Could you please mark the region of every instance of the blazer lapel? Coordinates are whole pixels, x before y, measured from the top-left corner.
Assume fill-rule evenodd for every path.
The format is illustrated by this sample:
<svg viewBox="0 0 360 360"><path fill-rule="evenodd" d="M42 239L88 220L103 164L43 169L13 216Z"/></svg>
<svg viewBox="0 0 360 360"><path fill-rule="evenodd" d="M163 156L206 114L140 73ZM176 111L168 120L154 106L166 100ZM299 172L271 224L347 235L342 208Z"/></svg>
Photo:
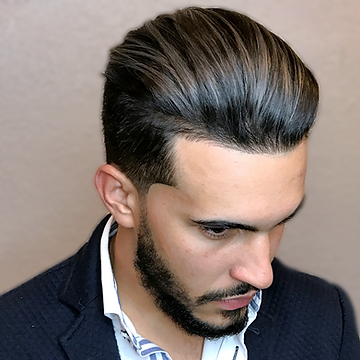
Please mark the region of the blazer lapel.
<svg viewBox="0 0 360 360"><path fill-rule="evenodd" d="M279 301L282 301L281 287L278 286L279 278L281 277L278 259L274 259L272 264L274 276L274 283L267 289L263 290L262 295L262 303L256 319L249 327L245 335L245 343L247 347L249 356L249 360L264 360L272 357L269 357L279 340L277 335L281 333L280 328L282 325L278 315L279 309Z"/></svg>
<svg viewBox="0 0 360 360"><path fill-rule="evenodd" d="M99 306L100 301L96 300L88 305L84 311L79 315L66 334L62 337L60 341L67 355L70 360L95 359L119 360L120 358L111 320L100 313L102 306Z"/></svg>

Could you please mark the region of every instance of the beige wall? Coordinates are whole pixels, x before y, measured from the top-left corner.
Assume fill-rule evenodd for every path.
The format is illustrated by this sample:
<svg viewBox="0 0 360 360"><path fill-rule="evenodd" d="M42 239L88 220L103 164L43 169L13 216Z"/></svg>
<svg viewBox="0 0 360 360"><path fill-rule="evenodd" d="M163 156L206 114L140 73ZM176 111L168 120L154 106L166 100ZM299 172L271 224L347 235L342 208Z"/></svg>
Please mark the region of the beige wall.
<svg viewBox="0 0 360 360"><path fill-rule="evenodd" d="M119 42L127 30L162 12L189 5L185 0L141 0L21 0L7 1L0 1L0 167L0 231L0 292L7 290L74 252L88 237L92 229L105 212L93 188L92 180L95 169L104 161L99 119L103 71L109 47ZM360 241L360 196L359 192L360 164L359 148L360 136L359 116L360 112L360 51L359 47L360 25L360 2L356 0L222 0L220 5L244 12L268 26L288 41L315 72L320 81L322 89L322 104L317 126L312 135L306 206L289 225L280 252L281 258L290 265L319 275L343 286L350 295L360 320L360 267L359 263ZM218 5L221 1L197 1L198 5Z"/></svg>

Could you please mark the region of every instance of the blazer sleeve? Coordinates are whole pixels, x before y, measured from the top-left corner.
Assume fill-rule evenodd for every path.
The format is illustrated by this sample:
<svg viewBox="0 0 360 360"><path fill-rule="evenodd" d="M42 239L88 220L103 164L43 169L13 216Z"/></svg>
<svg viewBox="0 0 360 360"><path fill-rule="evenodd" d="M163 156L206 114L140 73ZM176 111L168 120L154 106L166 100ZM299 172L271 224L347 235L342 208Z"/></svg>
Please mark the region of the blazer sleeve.
<svg viewBox="0 0 360 360"><path fill-rule="evenodd" d="M360 343L355 320L355 315L352 306L348 297L344 291L340 288L336 287L339 297L340 303L342 310L343 331L342 336L342 342L340 350L339 360L355 360L360 359Z"/></svg>

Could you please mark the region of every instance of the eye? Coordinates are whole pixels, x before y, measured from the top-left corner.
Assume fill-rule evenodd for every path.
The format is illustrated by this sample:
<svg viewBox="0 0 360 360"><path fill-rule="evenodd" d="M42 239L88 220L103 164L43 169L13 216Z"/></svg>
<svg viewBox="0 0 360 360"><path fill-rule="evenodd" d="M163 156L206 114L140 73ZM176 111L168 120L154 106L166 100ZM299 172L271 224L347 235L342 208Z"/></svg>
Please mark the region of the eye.
<svg viewBox="0 0 360 360"><path fill-rule="evenodd" d="M213 239L221 239L226 238L229 234L229 228L227 227L217 227L203 226L204 225L200 226L200 228L205 235Z"/></svg>

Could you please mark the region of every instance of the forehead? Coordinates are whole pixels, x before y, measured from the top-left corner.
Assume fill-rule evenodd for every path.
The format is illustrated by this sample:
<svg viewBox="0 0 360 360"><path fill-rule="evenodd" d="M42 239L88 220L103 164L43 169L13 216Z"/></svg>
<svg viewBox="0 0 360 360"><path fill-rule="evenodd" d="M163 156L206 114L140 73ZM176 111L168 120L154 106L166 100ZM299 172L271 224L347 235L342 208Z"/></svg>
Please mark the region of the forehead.
<svg viewBox="0 0 360 360"><path fill-rule="evenodd" d="M170 197L186 206L193 212L193 216L220 218L226 218L236 220L240 217L248 222L252 219L263 219L270 215L274 218L289 215L298 205L303 197L306 169L307 145L305 141L290 152L277 154L252 154L237 150L228 148L206 141L191 141L180 137L174 145L174 155L175 173L178 185L176 189L166 191L173 191Z"/></svg>

